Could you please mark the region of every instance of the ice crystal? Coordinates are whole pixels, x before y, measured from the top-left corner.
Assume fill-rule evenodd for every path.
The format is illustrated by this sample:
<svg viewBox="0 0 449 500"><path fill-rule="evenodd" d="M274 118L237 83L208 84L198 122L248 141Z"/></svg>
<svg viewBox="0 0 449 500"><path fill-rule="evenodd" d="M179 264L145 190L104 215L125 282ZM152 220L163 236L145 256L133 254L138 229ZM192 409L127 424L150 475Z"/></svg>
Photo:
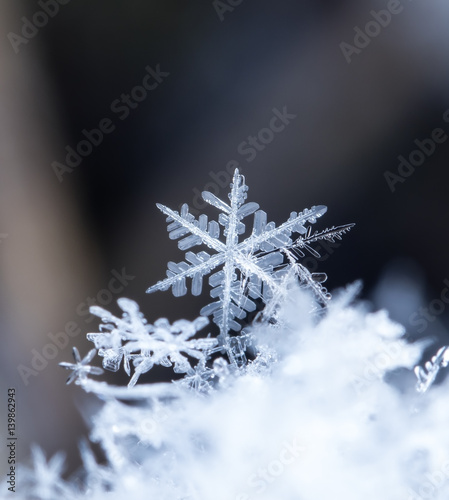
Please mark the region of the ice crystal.
<svg viewBox="0 0 449 500"><path fill-rule="evenodd" d="M418 380L417 385L417 390L422 393L426 392L435 380L441 368L447 367L449 363L449 347L445 346L440 348L436 354L431 359L431 361L426 361L424 368L420 366L415 366L415 373Z"/></svg>
<svg viewBox="0 0 449 500"><path fill-rule="evenodd" d="M206 360L204 359L198 362L193 371L189 372L184 378L176 382L178 384L190 388L199 393L210 393L213 389L213 385L212 380L214 375L214 371L210 368L206 366Z"/></svg>
<svg viewBox="0 0 449 500"><path fill-rule="evenodd" d="M72 370L72 373L69 377L66 382L68 384L72 383L74 380L81 381L85 379L88 374L100 375L104 372L101 368L89 365L96 353L95 349L90 350L86 356L82 360L77 348L73 346L72 351L73 357L75 361L75 364L66 362L59 363L59 365L68 370Z"/></svg>
<svg viewBox="0 0 449 500"><path fill-rule="evenodd" d="M210 296L217 300L202 308L201 315L212 316L220 331L219 339L233 364L239 364L235 357L243 354L231 347L230 331L240 331L241 327L237 320L243 320L248 313L256 310L256 300L260 298L265 305L273 296L281 298L287 293L282 281L293 272L304 286L311 288L324 304L331 296L321 284L327 279L324 273L312 273L296 261L307 252L319 259L320 255L310 244L320 240L333 241L342 237L354 224L336 227L313 233L309 224L314 224L328 209L322 205L291 213L287 221L277 227L274 222L267 223L267 214L254 202L247 202L247 189L244 178L236 168L230 187L229 204L206 190L201 195L205 201L220 211L218 221L209 221L207 215L202 214L196 219L189 211L188 205L184 204L179 212L158 203L158 207L167 217L169 238L179 239L178 248L184 251L198 245L204 245L215 252L214 256L205 251L196 252L186 251L185 261L168 263L167 278L148 289L148 293L171 288L175 297L187 294L186 278L192 279L191 289L192 295L200 295L203 287L203 277L210 274L209 283L212 288ZM243 219L254 214L252 232L245 240L239 242L239 237L247 231ZM220 225L225 229L220 239Z"/></svg>
<svg viewBox="0 0 449 500"><path fill-rule="evenodd" d="M29 493L28 500L54 500L58 498L72 498L69 494L70 489L61 476L64 469L64 462L65 458L63 453L59 452L47 461L43 452L38 446L32 446L32 455L33 467L22 471L25 477L23 486Z"/></svg>
<svg viewBox="0 0 449 500"><path fill-rule="evenodd" d="M93 342L103 360L103 367L112 371L117 371L122 361L127 374L131 377L131 362L134 366L134 372L129 383L130 387L134 386L141 375L147 372L155 365L161 365L167 367L173 367L174 373L185 373L192 376L196 373L188 357L195 358L199 363L204 362L210 350L217 345L217 339L209 338L190 339L208 324L207 318L200 317L193 321L181 320L175 322L171 325L166 318L159 319L153 324L148 323L140 311L137 303L129 299L121 298L118 303L124 314L122 318L117 317L99 306L94 306L90 308L91 313L101 318L103 323L98 333L87 333L87 339Z"/></svg>

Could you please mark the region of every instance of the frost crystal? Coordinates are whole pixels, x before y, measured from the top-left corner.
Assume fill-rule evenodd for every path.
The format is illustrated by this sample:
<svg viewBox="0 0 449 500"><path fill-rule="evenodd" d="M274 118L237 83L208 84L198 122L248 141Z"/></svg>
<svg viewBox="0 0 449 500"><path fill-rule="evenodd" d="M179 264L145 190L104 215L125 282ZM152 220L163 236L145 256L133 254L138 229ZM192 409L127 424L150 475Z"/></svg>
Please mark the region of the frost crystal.
<svg viewBox="0 0 449 500"><path fill-rule="evenodd" d="M69 384L75 380L80 381L85 380L88 374L99 375L103 373L102 369L98 367L89 366L88 364L94 357L96 353L95 349L90 350L86 356L82 360L77 348L73 346L72 353L76 364L65 362L58 363L59 365L69 370L73 371L65 383Z"/></svg>
<svg viewBox="0 0 449 500"><path fill-rule="evenodd" d="M103 367L112 371L117 371L122 361L127 375L131 375L131 361L135 368L129 383L130 387L134 386L141 374L148 372L154 365L173 366L174 373L185 373L189 376L196 374L187 356L194 358L204 364L209 351L218 344L218 340L210 338L190 339L208 324L207 318L200 317L192 322L185 320L179 320L171 325L166 318L158 319L153 325L148 323L139 310L137 303L129 299L121 298L117 302L124 313L123 318L119 318L98 306L92 306L89 311L102 319L103 323L99 333L87 333L87 339L93 342L103 360Z"/></svg>
<svg viewBox="0 0 449 500"><path fill-rule="evenodd" d="M240 353L231 347L230 330L240 331L241 326L236 320L243 320L248 313L256 310L256 300L261 299L264 304L273 297L283 298L286 294L285 279L293 274L299 278L300 283L314 291L320 301L324 303L331 297L321 283L326 280L326 274L312 273L296 261L308 252L318 259L321 255L309 245L319 240L335 241L350 229L354 224L335 227L311 234L311 227L305 225L314 223L328 210L324 205L314 206L301 212L292 212L287 221L277 227L274 222L267 223L267 214L254 202L246 202L248 187L236 168L230 188L228 204L206 190L201 195L205 201L220 211L218 221L208 221L207 215L200 215L197 220L189 211L188 205L184 204L178 212L158 203L158 207L167 217L169 238L180 239L177 246L184 251L198 245L204 245L214 251L214 256L205 251L196 252L188 251L185 255L185 261L168 263L167 278L148 289L147 293L170 288L175 296L181 296L187 293L186 278L192 279L191 291L194 296L202 293L203 277L215 271L210 277L211 297L217 300L206 306L200 311L203 316L213 315L213 320L220 329L219 339L233 364L239 364L236 358ZM254 213L252 233L239 243L239 236L245 233L246 227L242 220ZM220 238L220 226L224 227L222 240Z"/></svg>
<svg viewBox="0 0 449 500"><path fill-rule="evenodd" d="M58 453L47 461L43 452L37 445L32 447L33 468L25 471L24 487L28 488L30 495L29 500L53 500L57 498L69 498L69 489L61 476L64 468L64 454Z"/></svg>
<svg viewBox="0 0 449 500"><path fill-rule="evenodd" d="M214 371L206 366L206 361L207 360L203 359L196 365L192 372L189 372L182 380L175 382L179 385L190 388L199 393L210 393L213 389L212 379L214 374Z"/></svg>
<svg viewBox="0 0 449 500"><path fill-rule="evenodd" d="M417 390L422 393L426 392L435 380L441 368L445 368L449 363L449 347L446 346L439 349L436 355L431 358L431 361L427 361L424 368L420 366L416 366L414 371L418 380L417 385Z"/></svg>

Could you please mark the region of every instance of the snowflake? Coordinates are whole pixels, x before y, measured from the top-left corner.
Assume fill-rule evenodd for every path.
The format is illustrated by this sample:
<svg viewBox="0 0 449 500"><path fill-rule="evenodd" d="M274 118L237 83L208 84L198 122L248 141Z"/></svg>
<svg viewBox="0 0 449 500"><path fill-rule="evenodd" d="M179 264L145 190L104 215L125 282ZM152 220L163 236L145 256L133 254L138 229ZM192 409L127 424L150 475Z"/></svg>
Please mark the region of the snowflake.
<svg viewBox="0 0 449 500"><path fill-rule="evenodd" d="M47 500L53 500L57 498L71 498L70 490L64 482L62 476L65 458L63 453L57 453L52 458L47 461L43 452L38 446L32 444L33 469L26 470L24 479L25 485L32 493L30 499Z"/></svg>
<svg viewBox="0 0 449 500"><path fill-rule="evenodd" d="M237 364L231 342L230 330L240 331L241 326L236 320L243 320L248 313L256 310L256 299L261 299L264 304L274 297L280 298L286 294L285 279L293 273L303 286L310 287L324 304L331 297L321 285L327 275L320 273L311 273L297 261L307 251L317 258L321 255L309 245L319 240L335 241L350 229L353 224L336 227L312 234L309 224L314 224L328 209L322 205L291 213L287 221L277 227L274 222L267 223L267 214L254 202L246 202L248 188L243 177L236 168L230 188L229 205L207 190L202 193L203 200L221 211L217 221L208 221L208 217L203 214L196 219L189 211L188 205L184 204L179 212L157 203L158 208L167 216L169 238L180 239L177 246L184 251L201 244L216 252L213 256L205 251L195 252L189 251L185 254L185 261L168 263L167 278L148 289L147 293L171 288L175 297L187 294L186 277L192 280L191 291L193 295L200 295L202 291L203 277L222 266L224 266L209 277L211 288L210 296L219 299L200 310L203 316L213 315L213 320L220 329L219 341L233 364ZM245 233L246 228L242 220L254 213L252 234L239 243L239 235ZM224 238L220 240L220 224L224 229L223 234ZM293 234L299 235L292 240Z"/></svg>
<svg viewBox="0 0 449 500"><path fill-rule="evenodd" d="M68 378L66 383L69 384L77 379L77 382L85 380L88 374L99 375L103 374L103 370L99 367L89 366L88 363L92 360L96 353L95 349L90 350L86 356L82 360L77 348L73 346L72 353L76 364L64 362L58 364L66 369L74 371Z"/></svg>
<svg viewBox="0 0 449 500"><path fill-rule="evenodd" d="M176 385L182 386L191 389L200 394L205 393L205 394L209 393L213 391L213 387L212 380L214 374L213 370L206 366L206 360L201 360L195 367L193 370L188 373L185 377L180 380L175 382Z"/></svg>
<svg viewBox="0 0 449 500"><path fill-rule="evenodd" d="M128 386L133 388L141 374L148 372L154 365L173 366L174 373L186 373L193 376L194 371L187 356L194 358L200 362L205 361L211 349L217 345L217 339L209 338L190 339L208 324L207 318L200 317L192 322L185 320L176 321L171 325L166 318L158 319L153 325L148 323L139 310L137 303L129 299L122 298L117 301L124 314L122 318L116 317L99 306L92 306L89 311L102 319L103 323L100 328L100 333L87 333L87 338L94 343L103 359L103 367L112 371L117 371L122 361L127 375L131 375L131 361L135 369Z"/></svg>

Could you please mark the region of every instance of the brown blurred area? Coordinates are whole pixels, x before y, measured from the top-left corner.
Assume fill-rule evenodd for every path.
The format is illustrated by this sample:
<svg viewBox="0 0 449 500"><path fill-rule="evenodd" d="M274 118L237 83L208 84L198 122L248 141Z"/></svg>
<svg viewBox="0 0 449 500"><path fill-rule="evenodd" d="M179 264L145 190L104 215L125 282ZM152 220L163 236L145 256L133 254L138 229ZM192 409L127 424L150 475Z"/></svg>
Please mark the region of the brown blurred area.
<svg viewBox="0 0 449 500"><path fill-rule="evenodd" d="M181 261L183 255L167 237L164 218L155 207L156 201L176 208L184 201L194 206L196 194L207 185L225 197L226 164L235 159L250 185L249 195L279 224L293 210L324 203L330 208L319 228L356 221L357 227L319 268L328 274L331 290L361 277L367 297L388 264L398 258L409 259L424 276L429 297L438 291L449 274L447 255L449 214L447 193L449 142L438 145L434 153L392 192L385 179L385 171L397 172L399 154L407 156L439 126L449 133L442 114L449 108L448 5L444 0L403 2L403 8L348 64L340 47L341 42L353 43L356 27L363 28L388 1L245 1L219 15L214 2L86 0L68 2L16 52L7 34L22 32L23 16L30 20L43 8L38 2L6 0L0 6L0 234L8 235L0 240L0 399L11 385L18 389L19 458L26 459L30 442L38 442L51 454L61 448L68 453L71 469L76 463L76 442L87 432L74 401L86 405L78 387L64 386L66 374L57 363L71 360L70 346L75 344L84 355L91 346L84 338L98 323L83 312L89 296L117 312L115 305L102 290L109 290L112 270L134 276L121 294L137 300L151 322L160 316L195 318L206 297L176 299L168 293L146 296L145 289L164 276L167 260ZM106 118L115 126L77 167L58 178L52 165L65 162L67 144L73 148ZM38 373L25 378L17 370L18 365L30 367L35 350L41 355L52 335L65 329L70 321L81 331ZM167 76L123 117L112 104L141 84L148 67L159 67ZM296 116L249 161L242 144L268 126L276 108ZM114 375L108 379L124 384L125 378ZM2 408L0 437L5 426Z"/></svg>
<svg viewBox="0 0 449 500"><path fill-rule="evenodd" d="M16 55L8 42L0 44L0 108L1 124L0 147L0 226L5 237L2 241L0 254L1 272L0 288L1 292L1 389L4 396L10 386L17 390L17 410L19 445L18 458L26 459L30 442L37 442L51 451L73 448L75 435L81 431L79 419L74 413L71 393L64 387L63 380L52 365L53 360L36 375L28 376L29 372L25 369L20 377L17 367L22 364L32 371L33 348L40 352L49 341L48 333L56 333L71 318L75 318L74 304L99 282L100 276L97 267L98 253L95 245L82 225L75 196L67 189L64 193L49 173L48 157L63 139L62 127L63 119L53 98L54 90L45 62L41 43L36 39L36 44L30 44L29 51ZM23 13L19 5L8 1L1 6L0 27L2 33L8 33ZM6 435L6 409L1 416L1 436Z"/></svg>

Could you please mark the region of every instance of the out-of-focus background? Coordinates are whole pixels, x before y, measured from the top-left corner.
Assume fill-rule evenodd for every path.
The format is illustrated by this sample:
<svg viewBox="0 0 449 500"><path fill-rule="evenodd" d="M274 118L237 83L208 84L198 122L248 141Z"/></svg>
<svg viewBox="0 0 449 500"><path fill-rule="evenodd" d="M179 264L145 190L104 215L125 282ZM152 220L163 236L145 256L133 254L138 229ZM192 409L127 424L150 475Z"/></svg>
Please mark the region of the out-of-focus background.
<svg viewBox="0 0 449 500"><path fill-rule="evenodd" d="M5 401L8 387L16 387L20 461L27 458L31 441L40 444L50 454L64 449L72 470L77 464L77 440L88 431L76 407L94 405L76 386L65 387L66 374L57 363L71 360L71 345L77 345L83 355L92 347L84 336L99 324L86 311L93 302L117 312L116 299L122 295L137 300L150 321L162 316L194 319L206 298L174 298L170 293L145 295L146 288L165 276L167 260L181 261L182 254L167 236L165 220L155 206L156 201L175 208L187 201L195 214L203 207L198 194L205 189L226 197L230 168L237 163L250 185L249 199L257 202L279 224L293 211L323 203L330 209L317 228L354 222L358 225L340 244L321 249L321 262L309 260L308 265L329 275L328 287L332 290L360 278L364 283L362 297L390 310L392 317L404 323L410 339L431 335L438 345L445 341L449 312L445 290L449 283L449 205L447 194L449 175L449 38L447 1L392 0L362 2L337 0L289 1L233 0L190 2L175 0L57 0L4 0L0 6L0 400ZM1 403L0 436L6 436L6 406ZM126 379L115 374L109 379L124 384ZM165 376L157 372L144 380Z"/></svg>

